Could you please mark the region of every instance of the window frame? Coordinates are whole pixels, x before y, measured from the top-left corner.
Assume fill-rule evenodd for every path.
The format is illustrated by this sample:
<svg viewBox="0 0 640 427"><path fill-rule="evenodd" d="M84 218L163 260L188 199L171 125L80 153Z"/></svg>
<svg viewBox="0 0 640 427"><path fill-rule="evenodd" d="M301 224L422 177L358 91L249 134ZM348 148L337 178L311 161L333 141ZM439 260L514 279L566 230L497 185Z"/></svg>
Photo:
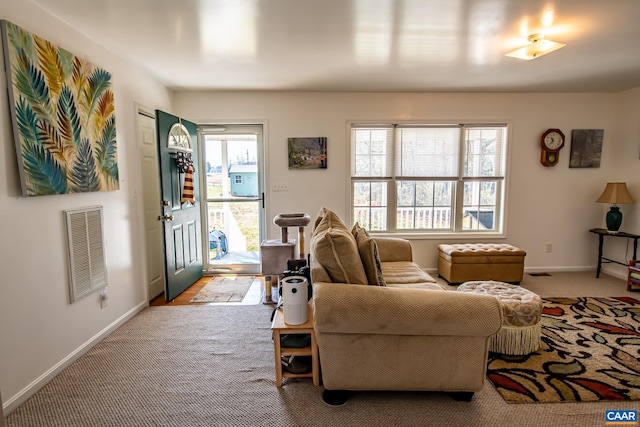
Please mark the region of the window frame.
<svg viewBox="0 0 640 427"><path fill-rule="evenodd" d="M347 189L349 208L349 218L352 224L356 222L354 211L354 183L379 181L387 183L386 206L387 230L368 230L378 236L400 237L410 239L440 239L507 238L507 206L505 202L508 189L509 159L512 124L509 120L485 120L481 121L465 120L463 124L459 120L447 121L376 121L356 120L347 122L347 136L346 152L348 161L347 182ZM402 178L408 181L433 181L442 180L453 183L454 195L451 229L396 229L397 203L396 184L401 181L395 170L396 158L396 128L400 127L421 126L432 127L453 126L460 127L458 159L458 176L452 181L450 177ZM504 127L502 162L503 173L499 176L483 177L465 177L464 173L466 129L475 127ZM390 176L370 177L354 177L354 146L352 138L353 127L368 128L393 128L390 152L392 167ZM495 219L495 230L463 230L464 184L470 182L488 182L496 182Z"/></svg>

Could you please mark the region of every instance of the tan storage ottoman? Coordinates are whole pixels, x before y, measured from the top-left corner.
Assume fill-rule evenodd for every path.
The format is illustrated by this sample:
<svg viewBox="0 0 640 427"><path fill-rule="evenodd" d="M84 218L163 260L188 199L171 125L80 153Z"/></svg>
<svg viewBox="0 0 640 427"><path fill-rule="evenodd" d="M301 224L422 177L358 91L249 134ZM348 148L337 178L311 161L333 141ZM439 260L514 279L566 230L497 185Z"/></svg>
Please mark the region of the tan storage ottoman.
<svg viewBox="0 0 640 427"><path fill-rule="evenodd" d="M450 283L460 283L468 281L491 280L512 283L520 283L523 277L524 261L527 252L508 244L496 244L474 243L472 244L439 244L438 274Z"/></svg>

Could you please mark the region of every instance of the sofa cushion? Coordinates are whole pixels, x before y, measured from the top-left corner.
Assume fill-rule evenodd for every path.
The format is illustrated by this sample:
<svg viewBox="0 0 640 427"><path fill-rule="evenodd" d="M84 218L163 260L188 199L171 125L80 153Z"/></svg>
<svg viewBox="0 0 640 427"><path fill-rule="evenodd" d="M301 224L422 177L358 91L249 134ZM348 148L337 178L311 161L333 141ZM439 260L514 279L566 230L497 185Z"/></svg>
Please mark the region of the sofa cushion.
<svg viewBox="0 0 640 427"><path fill-rule="evenodd" d="M442 289L430 275L424 271L415 263L408 261L395 261L393 262L382 262L381 265L383 275L388 286L397 287L422 287L430 289Z"/></svg>
<svg viewBox="0 0 640 427"><path fill-rule="evenodd" d="M359 253L367 278L369 285L386 286L386 283L382 273L381 264L377 245L366 230L356 223L352 230L352 234L355 236Z"/></svg>
<svg viewBox="0 0 640 427"><path fill-rule="evenodd" d="M315 254L315 258L326 270L333 282L358 284L367 285L368 281L360 256L356 240L352 233L335 213L323 207L320 211L314 225L310 243L311 251Z"/></svg>

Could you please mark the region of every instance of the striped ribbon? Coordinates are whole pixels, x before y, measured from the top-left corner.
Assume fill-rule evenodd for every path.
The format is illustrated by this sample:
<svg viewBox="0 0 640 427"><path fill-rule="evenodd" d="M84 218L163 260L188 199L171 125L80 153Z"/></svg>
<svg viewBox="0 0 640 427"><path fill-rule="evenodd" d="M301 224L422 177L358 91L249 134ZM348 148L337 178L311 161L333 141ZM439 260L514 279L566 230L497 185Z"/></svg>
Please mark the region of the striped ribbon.
<svg viewBox="0 0 640 427"><path fill-rule="evenodd" d="M193 175L194 169L193 165L190 165L185 173L185 176L183 188L181 200L181 203L189 202L194 205L195 205L194 189L193 184Z"/></svg>

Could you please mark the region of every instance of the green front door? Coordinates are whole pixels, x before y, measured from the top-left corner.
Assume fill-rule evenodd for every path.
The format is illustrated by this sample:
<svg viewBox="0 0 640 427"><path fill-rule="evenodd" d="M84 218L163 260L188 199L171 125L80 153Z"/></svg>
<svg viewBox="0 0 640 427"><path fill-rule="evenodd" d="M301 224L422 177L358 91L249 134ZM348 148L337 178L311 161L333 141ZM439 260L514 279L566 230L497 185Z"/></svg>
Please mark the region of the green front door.
<svg viewBox="0 0 640 427"><path fill-rule="evenodd" d="M199 179L197 141L197 129L195 124L156 109L156 124L158 139L162 201L162 215L158 219L164 222L165 278L165 299L169 302L203 276L202 261L201 227L198 186ZM192 187L193 197L190 197Z"/></svg>

